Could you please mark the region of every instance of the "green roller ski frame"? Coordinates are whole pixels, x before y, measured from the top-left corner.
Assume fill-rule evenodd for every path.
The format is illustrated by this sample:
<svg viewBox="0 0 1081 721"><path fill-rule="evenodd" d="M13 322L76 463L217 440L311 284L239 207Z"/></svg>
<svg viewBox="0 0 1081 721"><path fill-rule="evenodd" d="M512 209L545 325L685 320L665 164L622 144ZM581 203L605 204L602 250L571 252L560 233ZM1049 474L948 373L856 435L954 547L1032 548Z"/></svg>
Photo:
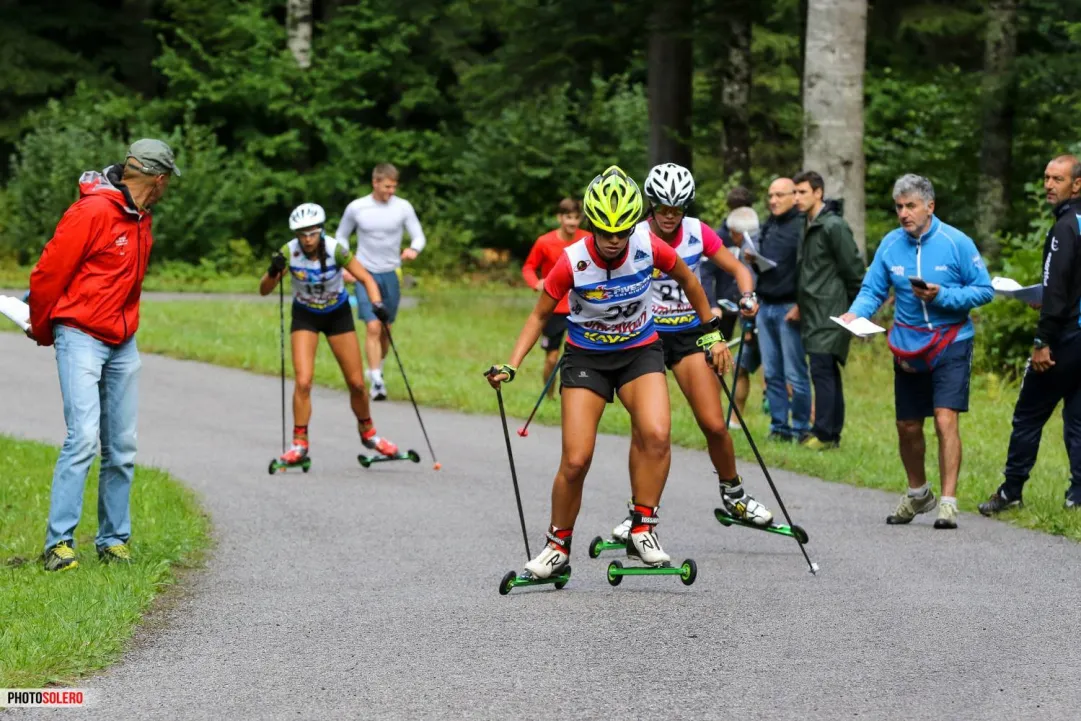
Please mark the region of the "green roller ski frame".
<svg viewBox="0 0 1081 721"><path fill-rule="evenodd" d="M282 462L279 458L271 460L267 472L271 475L293 468L301 468L304 473L308 473L311 467L312 460L307 457L300 462L291 464Z"/></svg>
<svg viewBox="0 0 1081 721"><path fill-rule="evenodd" d="M411 449L405 452L400 452L392 456L379 455L371 456L361 454L357 457L359 462L362 467L367 468L376 463L405 460L409 460L415 463L419 463L420 457L418 453Z"/></svg>
<svg viewBox="0 0 1081 721"><path fill-rule="evenodd" d="M528 586L534 586L552 584L557 590L561 590L570 580L572 570L569 564L560 574L544 579L535 578L527 571L520 572L510 571L500 580L499 591L500 595L507 595L514 588Z"/></svg>
<svg viewBox="0 0 1081 721"><path fill-rule="evenodd" d="M678 575L684 585L689 586L693 584L697 576L697 567L693 559L687 559L679 566L673 566L669 564L654 567L648 566L631 566L625 567L618 561L612 561L607 568L607 581L614 587L620 584L624 576L649 575Z"/></svg>
<svg viewBox="0 0 1081 721"><path fill-rule="evenodd" d="M605 539L600 536L596 536L590 543L588 549L588 556L593 559L598 558L601 553L608 550L618 550L625 551L626 547L626 543L622 541L618 541L613 539Z"/></svg>
<svg viewBox="0 0 1081 721"><path fill-rule="evenodd" d="M770 533L796 538L801 543L806 545L809 541L809 537L806 531L799 525L789 526L772 522L766 526L762 526L734 517L721 508L716 508L714 512L717 520L726 527L738 525Z"/></svg>

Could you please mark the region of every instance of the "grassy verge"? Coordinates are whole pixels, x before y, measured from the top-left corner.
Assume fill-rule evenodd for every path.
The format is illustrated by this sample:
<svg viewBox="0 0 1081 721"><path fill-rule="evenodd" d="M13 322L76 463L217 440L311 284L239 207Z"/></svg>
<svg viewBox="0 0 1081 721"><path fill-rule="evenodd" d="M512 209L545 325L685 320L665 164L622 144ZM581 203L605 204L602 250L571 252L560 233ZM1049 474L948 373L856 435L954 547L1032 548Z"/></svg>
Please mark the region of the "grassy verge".
<svg viewBox="0 0 1081 721"><path fill-rule="evenodd" d="M135 525L132 547L135 560L130 566L105 565L97 562L93 540L96 529L97 469L93 469L85 490L82 519L75 538L81 567L73 571L46 574L40 561L49 502L50 484L58 450L49 446L0 437L0 579L0 688L37 688L49 683L69 683L75 678L102 668L118 658L153 599L175 580L173 570L196 562L209 541L209 524L191 493L162 471L138 466L131 510Z"/></svg>

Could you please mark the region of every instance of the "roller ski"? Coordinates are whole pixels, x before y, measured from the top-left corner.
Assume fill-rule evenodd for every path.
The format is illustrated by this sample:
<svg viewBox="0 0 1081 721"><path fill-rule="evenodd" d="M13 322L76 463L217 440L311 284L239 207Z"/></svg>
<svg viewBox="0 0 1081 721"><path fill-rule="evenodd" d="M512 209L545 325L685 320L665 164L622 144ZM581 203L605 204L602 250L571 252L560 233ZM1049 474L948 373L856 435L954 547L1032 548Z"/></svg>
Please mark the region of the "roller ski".
<svg viewBox="0 0 1081 721"><path fill-rule="evenodd" d="M312 461L308 455L308 448L307 444L298 442L278 458L271 461L269 465L268 471L270 475L293 468L301 468L304 473L308 473L310 469Z"/></svg>
<svg viewBox="0 0 1081 721"><path fill-rule="evenodd" d="M670 557L661 547L654 527L658 521L656 509L634 504L628 526L628 536L625 544L627 559L644 564L640 566L625 566L619 561L612 561L607 568L607 581L614 587L620 584L624 576L651 575L678 575L682 583L688 586L694 583L697 575L697 566L693 560L687 558L680 566L672 566ZM624 524L613 531L613 540Z"/></svg>
<svg viewBox="0 0 1081 721"><path fill-rule="evenodd" d="M526 563L523 572L510 571L500 580L499 591L500 595L507 595L513 588L551 584L558 590L562 589L570 579L572 571L569 561L570 537L562 538L550 531L547 536L548 542L538 556Z"/></svg>
<svg viewBox="0 0 1081 721"><path fill-rule="evenodd" d="M419 464L420 456L416 451L411 449L403 452L392 442L375 434L374 427L365 434L362 434L362 442L365 447L375 451L374 455L358 454L358 461L362 467L367 468L375 463L406 460Z"/></svg>
<svg viewBox="0 0 1081 721"><path fill-rule="evenodd" d="M587 551L590 558L597 559L602 552L610 550L614 550L625 551L626 549L632 521L632 517L629 514L626 519L613 529L609 539L605 539L601 536L596 536L590 543Z"/></svg>

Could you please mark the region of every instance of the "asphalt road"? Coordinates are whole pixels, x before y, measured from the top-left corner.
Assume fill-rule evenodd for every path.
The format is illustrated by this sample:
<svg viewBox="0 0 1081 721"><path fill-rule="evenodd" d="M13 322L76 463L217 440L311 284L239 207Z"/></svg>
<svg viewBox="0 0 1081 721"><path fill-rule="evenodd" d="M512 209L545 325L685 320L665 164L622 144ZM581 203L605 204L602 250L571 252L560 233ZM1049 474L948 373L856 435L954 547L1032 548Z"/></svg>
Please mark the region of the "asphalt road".
<svg viewBox="0 0 1081 721"><path fill-rule="evenodd" d="M141 383L140 462L164 467L198 491L213 519L218 545L205 570L192 575L115 667L80 684L91 691L89 709L32 716L96 719L587 718L958 719L1076 719L1081 713L1080 545L965 514L956 532L935 531L924 516L907 528L886 526L894 495L775 472L792 515L812 534L809 549L822 571L811 577L793 540L747 529L719 527L712 515L717 493L705 454L676 450L662 514L661 539L675 559L696 558L700 576L691 588L670 577L628 578L615 589L605 582L606 561L587 559L586 543L622 519L627 492L625 438L601 437L577 527L573 577L566 589L517 589L504 598L495 591L502 574L524 563L523 550L498 418L425 410L424 417L444 470L434 472L409 404L379 403L375 417L382 433L425 456L421 464L394 463L363 470L354 462L359 446L343 393L316 390L311 473L268 476L266 466L281 443L277 379L145 355ZM0 432L59 444L64 432L53 354L16 334L0 334ZM536 426L525 440L513 435L532 546L540 545L559 448L558 430ZM752 491L775 507L759 470L745 463L741 469ZM400 379L388 375L391 393L401 397ZM477 393L491 393L478 373ZM76 572L95 573L93 560Z"/></svg>

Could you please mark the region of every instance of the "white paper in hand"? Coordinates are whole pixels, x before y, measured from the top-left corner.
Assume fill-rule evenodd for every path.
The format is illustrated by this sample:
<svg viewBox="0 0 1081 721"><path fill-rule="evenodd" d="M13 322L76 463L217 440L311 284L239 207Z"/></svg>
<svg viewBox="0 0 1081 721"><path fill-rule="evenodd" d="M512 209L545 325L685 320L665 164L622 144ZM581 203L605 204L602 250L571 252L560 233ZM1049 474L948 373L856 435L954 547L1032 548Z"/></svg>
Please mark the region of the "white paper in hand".
<svg viewBox="0 0 1081 721"><path fill-rule="evenodd" d="M13 297L0 295L0 313L7 317L25 331L30 327L30 309L28 305L20 300Z"/></svg>
<svg viewBox="0 0 1081 721"><path fill-rule="evenodd" d="M1012 279L1003 277L993 277L991 283L996 295L1015 299L1028 303L1042 303L1042 294L1043 288L1041 284L1037 284L1029 286L1022 286L1016 281Z"/></svg>
<svg viewBox="0 0 1081 721"><path fill-rule="evenodd" d="M831 316L830 319L843 327L854 335L861 338L875 334L885 332L884 328L863 317L859 317L848 323L838 317Z"/></svg>
<svg viewBox="0 0 1081 721"><path fill-rule="evenodd" d="M754 264L759 272L765 272L776 268L778 264L774 261L767 258L761 255L755 255Z"/></svg>

